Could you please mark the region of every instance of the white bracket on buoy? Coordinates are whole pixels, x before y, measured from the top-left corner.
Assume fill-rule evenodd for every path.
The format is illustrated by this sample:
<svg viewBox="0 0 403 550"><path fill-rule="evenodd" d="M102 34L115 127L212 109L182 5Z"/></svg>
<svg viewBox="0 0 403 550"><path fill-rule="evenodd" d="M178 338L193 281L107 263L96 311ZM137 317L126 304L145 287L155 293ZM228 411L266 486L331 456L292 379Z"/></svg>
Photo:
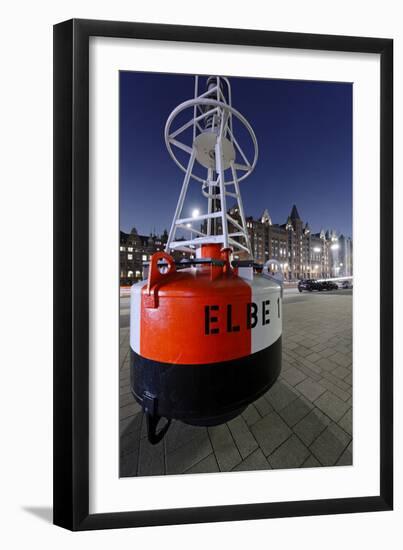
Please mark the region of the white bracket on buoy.
<svg viewBox="0 0 403 550"><path fill-rule="evenodd" d="M194 99L186 101L174 109L168 118L165 128L165 140L168 151L174 161L185 174L165 249L168 253L174 249L193 253L194 249L205 243L222 243L223 248L230 248L249 254L252 258L252 252L239 185L254 170L258 155L258 149L256 137L252 128L246 119L232 107L230 80L224 77L208 77L207 82L207 90L199 94L199 77L195 76ZM207 202L206 212L188 217L182 215L184 205L191 179L201 183L201 191ZM253 157L250 161L235 137L235 124L241 124L246 130L251 142ZM227 211L227 198L235 199L234 211L238 214L237 219ZM178 127L178 119L183 123L184 113L190 109L191 119ZM178 155L178 151L182 151L189 155L187 165ZM190 237L180 239L176 238L178 229ZM202 222L199 227L195 227L195 222Z"/></svg>
<svg viewBox="0 0 403 550"><path fill-rule="evenodd" d="M284 279L284 275L280 262L274 259L270 259L264 264L263 268L262 273L265 277L269 278L274 281L282 287L283 285ZM273 266L271 265L276 266L276 271L274 272L269 271L270 266Z"/></svg>

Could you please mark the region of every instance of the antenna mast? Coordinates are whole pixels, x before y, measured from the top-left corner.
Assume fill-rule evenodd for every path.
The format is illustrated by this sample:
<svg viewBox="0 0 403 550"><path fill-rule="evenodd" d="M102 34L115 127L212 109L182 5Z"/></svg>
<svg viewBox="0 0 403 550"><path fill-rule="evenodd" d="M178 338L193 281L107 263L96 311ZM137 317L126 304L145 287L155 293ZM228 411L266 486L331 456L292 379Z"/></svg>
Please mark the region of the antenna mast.
<svg viewBox="0 0 403 550"><path fill-rule="evenodd" d="M166 252L177 250L192 252L202 244L211 243L222 243L223 248L230 248L247 254L252 258L252 253L239 186L239 183L251 174L255 167L258 155L258 145L253 129L244 116L232 107L231 88L229 80L225 77L211 76L207 79L206 91L199 93L199 77L195 76L194 98L177 106L169 116L165 128L165 140L168 151L173 160L185 174L181 190L166 244ZM182 217L183 208L191 180L199 182L203 196L207 199L206 212L190 217ZM252 143L253 158L250 162L235 137L234 123L243 125ZM227 198L235 199L234 209L240 214L237 220L228 212ZM178 149L188 154L187 164L178 157ZM182 120L187 110L191 119L178 127L178 119ZM178 228L189 237L184 239L177 239ZM203 226L196 228L192 225L196 222L203 222Z"/></svg>

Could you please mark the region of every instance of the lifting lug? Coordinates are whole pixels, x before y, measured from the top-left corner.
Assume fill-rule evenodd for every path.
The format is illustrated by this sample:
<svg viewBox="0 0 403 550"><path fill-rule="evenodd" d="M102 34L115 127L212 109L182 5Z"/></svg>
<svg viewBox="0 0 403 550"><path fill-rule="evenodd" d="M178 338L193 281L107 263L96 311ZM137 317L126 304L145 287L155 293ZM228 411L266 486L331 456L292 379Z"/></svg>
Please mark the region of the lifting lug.
<svg viewBox="0 0 403 550"><path fill-rule="evenodd" d="M147 427L147 434L149 442L153 445L158 444L163 438L166 434L169 428L171 423L171 419L168 419L165 425L164 425L157 434L157 427L161 417L156 414L156 408L157 401L156 397L147 392L144 392L142 405L146 417Z"/></svg>

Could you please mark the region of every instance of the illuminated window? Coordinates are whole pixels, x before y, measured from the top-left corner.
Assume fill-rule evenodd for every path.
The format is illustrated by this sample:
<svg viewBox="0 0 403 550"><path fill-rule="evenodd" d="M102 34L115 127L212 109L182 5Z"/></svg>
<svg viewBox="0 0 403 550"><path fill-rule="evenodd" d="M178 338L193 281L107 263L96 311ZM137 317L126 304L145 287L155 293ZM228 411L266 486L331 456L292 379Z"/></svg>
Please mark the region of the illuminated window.
<svg viewBox="0 0 403 550"><path fill-rule="evenodd" d="M133 255L132 254L128 254L127 258L128 256L128 260L132 260L133 259Z"/></svg>
<svg viewBox="0 0 403 550"><path fill-rule="evenodd" d="M143 254L142 257L142 261L147 261L147 255Z"/></svg>

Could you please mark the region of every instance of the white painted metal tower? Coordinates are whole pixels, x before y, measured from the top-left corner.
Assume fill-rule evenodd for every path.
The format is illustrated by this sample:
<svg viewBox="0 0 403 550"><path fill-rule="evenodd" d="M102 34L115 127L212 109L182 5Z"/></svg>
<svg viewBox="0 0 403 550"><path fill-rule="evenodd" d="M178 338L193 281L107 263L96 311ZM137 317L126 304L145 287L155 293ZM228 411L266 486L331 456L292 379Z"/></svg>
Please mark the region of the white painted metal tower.
<svg viewBox="0 0 403 550"><path fill-rule="evenodd" d="M175 250L194 252L203 243L222 243L223 248L232 248L234 252L243 252L252 257L252 253L240 191L239 183L251 174L255 167L258 155L257 141L253 129L243 115L232 107L231 88L228 78L215 76L208 78L205 92L199 93L199 77L195 76L194 98L177 106L168 117L165 128L165 142L170 155L174 161L185 174L181 190L166 245L166 253ZM187 193L194 181L200 183L202 195L207 200L206 213L197 212L191 217L183 216L183 209ZM243 136L250 140L251 161L237 141L235 134L237 125L243 126ZM232 199L231 211L239 214L236 220L228 211L228 199ZM188 155L188 159L183 160L179 151L183 151ZM178 228L182 235L181 239L177 237Z"/></svg>

